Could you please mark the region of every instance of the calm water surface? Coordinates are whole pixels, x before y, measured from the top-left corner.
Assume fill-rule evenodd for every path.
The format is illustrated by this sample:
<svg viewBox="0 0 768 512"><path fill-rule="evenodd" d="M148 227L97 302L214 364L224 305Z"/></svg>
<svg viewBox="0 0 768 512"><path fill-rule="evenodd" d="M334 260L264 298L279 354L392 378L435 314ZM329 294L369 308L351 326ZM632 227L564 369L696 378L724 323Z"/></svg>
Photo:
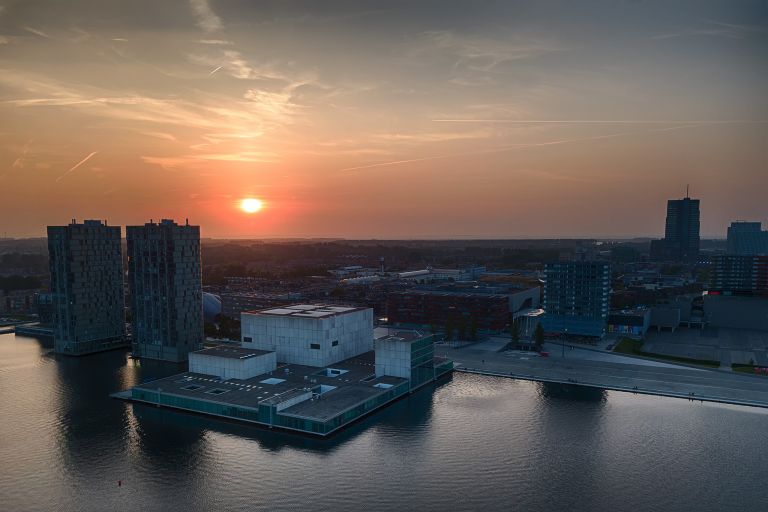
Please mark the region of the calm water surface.
<svg viewBox="0 0 768 512"><path fill-rule="evenodd" d="M434 388L420 391L325 442L109 399L108 394L147 379L179 372L179 366L161 363L138 365L123 350L81 358L59 358L50 354L50 342L0 334L0 510L126 511L147 510L372 510L675 511L768 510L768 415L766 411L612 392L579 393L528 382L459 374Z"/></svg>

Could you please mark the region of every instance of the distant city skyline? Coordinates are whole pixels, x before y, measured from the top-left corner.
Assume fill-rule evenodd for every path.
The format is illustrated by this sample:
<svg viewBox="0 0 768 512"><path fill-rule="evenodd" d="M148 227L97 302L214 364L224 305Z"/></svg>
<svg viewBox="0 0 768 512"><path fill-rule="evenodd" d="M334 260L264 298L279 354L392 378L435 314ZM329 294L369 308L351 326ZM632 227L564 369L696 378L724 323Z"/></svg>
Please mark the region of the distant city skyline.
<svg viewBox="0 0 768 512"><path fill-rule="evenodd" d="M768 119L768 4L762 1L528 2L337 1L255 2L204 0L65 2L0 0L0 236L45 236L45 226L95 217L123 227L161 218L190 219L206 238L546 238L663 236L666 200L690 195L701 200L701 235L724 238L729 224L737 219L768 222L766 203Z"/></svg>

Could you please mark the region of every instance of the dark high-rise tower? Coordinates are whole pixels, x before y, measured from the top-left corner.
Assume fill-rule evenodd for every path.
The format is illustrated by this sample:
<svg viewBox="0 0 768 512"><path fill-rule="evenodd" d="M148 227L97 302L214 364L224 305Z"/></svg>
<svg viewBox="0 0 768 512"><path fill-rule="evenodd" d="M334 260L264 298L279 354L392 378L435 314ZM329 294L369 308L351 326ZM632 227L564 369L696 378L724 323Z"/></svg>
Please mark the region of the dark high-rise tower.
<svg viewBox="0 0 768 512"><path fill-rule="evenodd" d="M667 206L665 233L664 239L652 244L651 257L657 260L670 260L684 262L694 262L698 259L700 242L700 200L686 197L682 199L669 200Z"/></svg>
<svg viewBox="0 0 768 512"><path fill-rule="evenodd" d="M97 220L88 220L78 225L74 220L68 226L48 226L48 243L50 262L54 333L54 351L58 353L77 356L112 349L126 345L125 326L123 271L121 251L121 227L107 225Z"/></svg>
<svg viewBox="0 0 768 512"><path fill-rule="evenodd" d="M203 341L203 320L201 276L200 232L198 226L178 225L171 220L163 220L159 223L149 222L143 226L127 226L126 231L132 311L133 345L133 356L178 362L187 361L189 351L201 350Z"/></svg>

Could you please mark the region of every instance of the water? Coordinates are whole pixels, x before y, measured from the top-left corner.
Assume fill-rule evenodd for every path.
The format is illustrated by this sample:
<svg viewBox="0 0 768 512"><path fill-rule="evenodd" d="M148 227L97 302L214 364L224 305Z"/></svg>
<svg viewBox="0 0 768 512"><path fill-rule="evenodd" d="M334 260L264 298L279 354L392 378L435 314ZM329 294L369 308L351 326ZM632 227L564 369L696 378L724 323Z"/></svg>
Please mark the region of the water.
<svg viewBox="0 0 768 512"><path fill-rule="evenodd" d="M434 388L417 392L326 442L145 406L135 406L108 398L108 394L143 380L180 371L170 364L137 364L121 350L78 359L49 356L50 344L36 339L0 334L0 510L120 511L125 510L378 510L665 511L767 510L768 498L768 411L602 391L575 392L528 382L461 374Z"/></svg>

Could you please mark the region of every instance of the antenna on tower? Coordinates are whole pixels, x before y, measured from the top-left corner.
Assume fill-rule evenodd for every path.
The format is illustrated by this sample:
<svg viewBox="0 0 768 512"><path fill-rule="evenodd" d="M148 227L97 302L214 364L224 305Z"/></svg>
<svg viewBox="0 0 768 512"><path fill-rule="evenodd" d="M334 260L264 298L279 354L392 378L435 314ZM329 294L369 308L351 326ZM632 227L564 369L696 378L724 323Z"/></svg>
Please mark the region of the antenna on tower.
<svg viewBox="0 0 768 512"><path fill-rule="evenodd" d="M689 196L689 184L687 184L686 187L686 197L688 200Z"/></svg>

